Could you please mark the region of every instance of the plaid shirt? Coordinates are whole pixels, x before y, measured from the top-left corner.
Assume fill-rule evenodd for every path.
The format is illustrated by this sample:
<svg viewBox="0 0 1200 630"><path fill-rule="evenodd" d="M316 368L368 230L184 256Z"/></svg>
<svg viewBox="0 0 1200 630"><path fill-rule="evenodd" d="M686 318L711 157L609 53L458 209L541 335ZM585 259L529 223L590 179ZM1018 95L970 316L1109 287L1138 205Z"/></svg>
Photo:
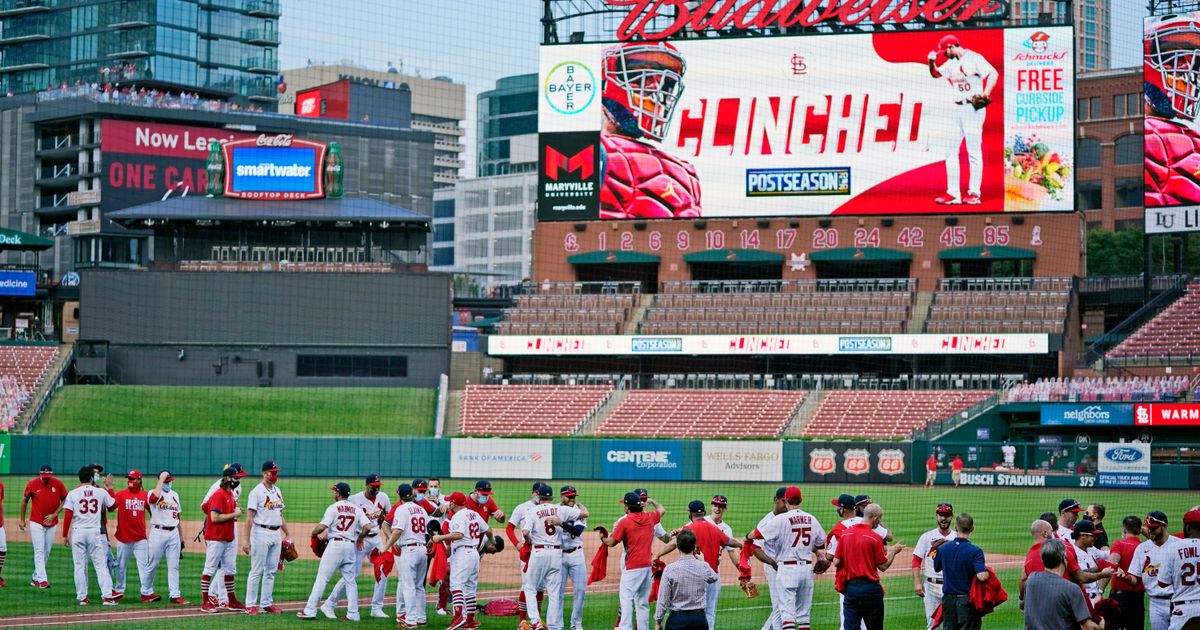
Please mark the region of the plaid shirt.
<svg viewBox="0 0 1200 630"><path fill-rule="evenodd" d="M658 604L655 614L655 619L661 621L667 610L676 611L687 611L704 610L706 603L707 586L720 580L718 574L705 562L690 554L686 554L665 568L661 581L657 599Z"/></svg>

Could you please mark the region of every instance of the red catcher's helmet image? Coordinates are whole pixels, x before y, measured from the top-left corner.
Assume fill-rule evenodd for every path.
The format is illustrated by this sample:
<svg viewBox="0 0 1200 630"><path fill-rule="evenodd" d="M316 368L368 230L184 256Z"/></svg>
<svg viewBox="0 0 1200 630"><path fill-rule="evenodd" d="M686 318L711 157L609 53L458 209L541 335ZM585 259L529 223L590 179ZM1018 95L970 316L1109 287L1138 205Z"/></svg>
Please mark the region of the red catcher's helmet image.
<svg viewBox="0 0 1200 630"><path fill-rule="evenodd" d="M1144 37L1145 83L1145 95L1149 105L1163 116L1179 118L1192 123L1196 120L1200 103L1200 22L1191 16L1169 15L1148 23Z"/></svg>
<svg viewBox="0 0 1200 630"><path fill-rule="evenodd" d="M647 137L659 141L666 136L674 109L683 91L683 76L686 70L686 63L676 48L667 42L633 42L610 47L605 50L602 84L602 98L606 115L622 134L635 138Z"/></svg>

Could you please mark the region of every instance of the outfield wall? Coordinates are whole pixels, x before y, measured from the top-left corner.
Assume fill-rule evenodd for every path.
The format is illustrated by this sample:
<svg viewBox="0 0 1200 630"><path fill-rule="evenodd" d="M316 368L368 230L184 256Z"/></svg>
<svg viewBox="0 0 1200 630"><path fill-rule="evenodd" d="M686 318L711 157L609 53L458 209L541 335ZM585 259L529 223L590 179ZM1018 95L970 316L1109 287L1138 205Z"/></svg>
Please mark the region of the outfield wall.
<svg viewBox="0 0 1200 630"><path fill-rule="evenodd" d="M42 464L49 464L61 473L96 461L115 471L134 469L153 472L166 468L181 476L212 476L234 460L247 465L270 459L278 461L291 476L325 477L359 476L368 471L395 478L434 476L454 478L668 481L798 482L807 483L924 484L924 462L930 451L930 443L771 440L631 440L627 439L367 438L53 435L0 435L0 474L34 475ZM1085 468L1074 466L1018 471L995 470L989 458L979 456L969 463L962 483L969 486L1090 488L1098 485L1095 471L1086 467L1086 448L1076 454ZM1158 489L1200 488L1200 466L1156 464L1151 467L1151 487ZM936 443L943 462L974 447L984 453L999 449L999 444ZM952 481L944 463L937 483L947 485ZM1037 445L1023 445L1023 449L1037 451Z"/></svg>

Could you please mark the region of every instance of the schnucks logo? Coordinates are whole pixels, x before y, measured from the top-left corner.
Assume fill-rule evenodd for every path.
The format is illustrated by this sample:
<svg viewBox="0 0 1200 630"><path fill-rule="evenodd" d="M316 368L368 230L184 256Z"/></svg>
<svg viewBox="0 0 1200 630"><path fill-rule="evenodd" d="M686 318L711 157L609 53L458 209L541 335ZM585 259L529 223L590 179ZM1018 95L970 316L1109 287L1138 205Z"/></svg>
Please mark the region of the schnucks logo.
<svg viewBox="0 0 1200 630"><path fill-rule="evenodd" d="M1108 461L1115 463L1135 463L1143 459L1144 455L1142 451L1136 448L1119 446L1107 449L1103 455Z"/></svg>
<svg viewBox="0 0 1200 630"><path fill-rule="evenodd" d="M861 475L869 472L870 466L869 460L870 458L869 451L865 449L847 449L844 453L844 468L846 473L853 475Z"/></svg>
<svg viewBox="0 0 1200 630"><path fill-rule="evenodd" d="M553 147L547 145L545 159L545 173L548 178L557 182L561 172L573 173L578 170L577 180L588 180L594 173L594 146L589 145L575 154L570 156L565 155ZM580 190L577 192L591 192L591 183L589 182L586 190Z"/></svg>
<svg viewBox="0 0 1200 630"><path fill-rule="evenodd" d="M810 471L816 474L823 475L833 473L836 469L835 452L831 449L821 448L810 451Z"/></svg>

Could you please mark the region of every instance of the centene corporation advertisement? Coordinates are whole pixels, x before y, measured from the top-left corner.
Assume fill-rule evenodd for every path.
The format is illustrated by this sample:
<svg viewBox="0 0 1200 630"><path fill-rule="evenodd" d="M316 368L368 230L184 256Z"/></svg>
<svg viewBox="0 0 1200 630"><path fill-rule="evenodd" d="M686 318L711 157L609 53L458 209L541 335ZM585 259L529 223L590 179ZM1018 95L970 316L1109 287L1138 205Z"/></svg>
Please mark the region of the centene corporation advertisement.
<svg viewBox="0 0 1200 630"><path fill-rule="evenodd" d="M540 220L865 214L1066 211L1073 210L1073 39L1070 27L1001 29L685 40L544 46L541 50L539 116L541 160Z"/></svg>
<svg viewBox="0 0 1200 630"><path fill-rule="evenodd" d="M603 445L602 478L607 479L632 480L680 480L682 473L682 444L677 441L647 440L604 440Z"/></svg>
<svg viewBox="0 0 1200 630"><path fill-rule="evenodd" d="M102 212L109 212L160 200L166 194L204 194L208 181L206 160L211 144L258 138L258 134L221 129L113 120L102 120L101 148L104 158L104 171L102 179Z"/></svg>
<svg viewBox="0 0 1200 630"><path fill-rule="evenodd" d="M912 354L994 354L998 355L1043 354L1049 352L1049 339L1047 334L910 334L849 336L837 335L549 335L542 336L488 335L488 353L497 356L549 355L815 355Z"/></svg>
<svg viewBox="0 0 1200 630"><path fill-rule="evenodd" d="M1097 487L1132 488L1150 488L1151 456L1149 444L1116 443L1100 443L1098 447L1097 468Z"/></svg>

